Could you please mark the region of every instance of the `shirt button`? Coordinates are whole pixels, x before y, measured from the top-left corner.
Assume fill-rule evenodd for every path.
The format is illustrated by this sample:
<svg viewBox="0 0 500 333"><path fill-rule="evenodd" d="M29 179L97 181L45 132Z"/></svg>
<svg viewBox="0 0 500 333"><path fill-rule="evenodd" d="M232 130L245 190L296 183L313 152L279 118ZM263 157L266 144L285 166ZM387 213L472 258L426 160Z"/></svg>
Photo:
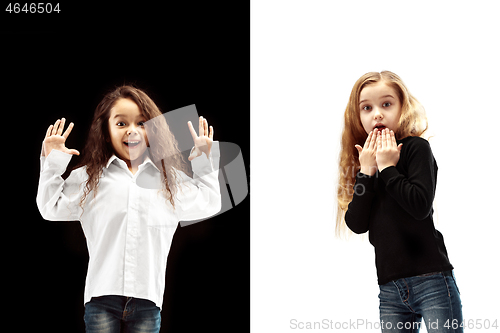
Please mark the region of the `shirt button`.
<svg viewBox="0 0 500 333"><path fill-rule="evenodd" d="M132 180L133 183L136 183L136 179L134 177Z"/></svg>

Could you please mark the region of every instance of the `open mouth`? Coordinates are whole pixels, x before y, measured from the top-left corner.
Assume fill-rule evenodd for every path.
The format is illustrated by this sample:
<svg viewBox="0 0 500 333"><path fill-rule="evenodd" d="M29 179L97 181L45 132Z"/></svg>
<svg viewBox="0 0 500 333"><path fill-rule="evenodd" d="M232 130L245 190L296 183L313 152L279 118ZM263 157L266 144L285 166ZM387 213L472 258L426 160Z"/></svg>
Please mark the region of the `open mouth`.
<svg viewBox="0 0 500 333"><path fill-rule="evenodd" d="M373 128L376 129L380 131L386 128L386 126L381 124L378 124Z"/></svg>
<svg viewBox="0 0 500 333"><path fill-rule="evenodd" d="M123 143L128 147L132 149L137 147L137 145L138 147L141 141L127 141Z"/></svg>

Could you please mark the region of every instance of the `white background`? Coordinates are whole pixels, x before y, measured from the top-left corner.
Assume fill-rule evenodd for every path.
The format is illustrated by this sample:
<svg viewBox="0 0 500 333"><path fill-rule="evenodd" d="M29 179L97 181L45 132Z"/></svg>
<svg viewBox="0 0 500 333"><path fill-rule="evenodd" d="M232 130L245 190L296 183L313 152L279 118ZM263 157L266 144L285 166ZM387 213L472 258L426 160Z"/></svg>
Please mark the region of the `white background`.
<svg viewBox="0 0 500 333"><path fill-rule="evenodd" d="M498 6L495 1L313 1L251 1L251 320L252 332L294 332L311 330L292 328L291 320L304 323L327 320L341 323L360 320L375 322L379 320L377 283L373 248L368 241L341 241L334 238L336 199L335 192L343 114L353 85L362 74L372 71L390 70L398 74L426 109L433 136L430 142L439 167L435 206L437 210L437 227L443 234L461 293L465 320L500 320L498 278L499 228L499 155L498 132L500 108L500 84ZM355 332L380 332L360 326ZM493 331L470 326L469 332ZM316 331L335 331L324 328Z"/></svg>

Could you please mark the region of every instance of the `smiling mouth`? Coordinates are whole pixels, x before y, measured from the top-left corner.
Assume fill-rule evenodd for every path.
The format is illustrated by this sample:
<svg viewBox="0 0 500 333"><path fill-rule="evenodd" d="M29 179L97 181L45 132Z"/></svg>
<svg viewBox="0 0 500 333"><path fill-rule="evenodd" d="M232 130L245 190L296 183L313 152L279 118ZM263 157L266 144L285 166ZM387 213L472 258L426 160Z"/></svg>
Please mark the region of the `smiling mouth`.
<svg viewBox="0 0 500 333"><path fill-rule="evenodd" d="M134 148L138 146L140 143L140 141L128 141L123 143L125 144L125 145L130 148Z"/></svg>

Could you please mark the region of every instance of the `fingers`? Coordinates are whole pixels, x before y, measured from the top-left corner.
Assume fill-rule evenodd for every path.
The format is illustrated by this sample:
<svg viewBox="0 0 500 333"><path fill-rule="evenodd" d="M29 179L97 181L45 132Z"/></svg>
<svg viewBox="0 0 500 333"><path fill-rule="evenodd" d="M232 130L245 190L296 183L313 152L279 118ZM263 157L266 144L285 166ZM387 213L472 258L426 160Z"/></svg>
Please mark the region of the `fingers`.
<svg viewBox="0 0 500 333"><path fill-rule="evenodd" d="M197 148L195 147L191 152L188 158L188 161L192 161L195 158L201 155L201 151Z"/></svg>
<svg viewBox="0 0 500 333"><path fill-rule="evenodd" d="M61 121L59 118L54 124L52 128L51 135L57 135L58 128Z"/></svg>
<svg viewBox="0 0 500 333"><path fill-rule="evenodd" d="M387 134L387 144L395 148L397 147L399 149L398 145L397 144L394 131L390 130L390 132L388 129Z"/></svg>
<svg viewBox="0 0 500 333"><path fill-rule="evenodd" d="M74 123L70 123L67 129L64 134L62 134L64 127L66 119L62 118L57 120L54 124L55 125L50 125L46 133L46 138L47 138L53 135L61 135L66 139L69 135L74 125Z"/></svg>
<svg viewBox="0 0 500 333"><path fill-rule="evenodd" d="M47 133L46 131L46 135L45 139L46 138L50 137L52 132L53 127L52 123L48 128Z"/></svg>
<svg viewBox="0 0 500 333"><path fill-rule="evenodd" d="M372 149L376 149L377 133L377 129L375 129L372 133L371 131L371 135L369 148Z"/></svg>
<svg viewBox="0 0 500 333"><path fill-rule="evenodd" d="M376 140L375 140L377 136L376 135L376 131L378 130L374 129L376 130L372 131L369 133L364 145L363 149L366 149L373 148L374 144Z"/></svg>
<svg viewBox="0 0 500 333"><path fill-rule="evenodd" d="M188 126L190 131L193 138L193 139L197 139L198 137L207 136L212 140L214 131L212 126L208 126L208 123L206 119L201 116L199 118L199 134L196 134L196 133L192 124L191 121L188 121Z"/></svg>
<svg viewBox="0 0 500 333"><path fill-rule="evenodd" d="M382 140L382 135L384 131L382 129L382 131L378 133L377 138L377 149L382 150L383 145Z"/></svg>
<svg viewBox="0 0 500 333"><path fill-rule="evenodd" d="M377 142L379 147L384 148L388 147L389 143L388 139L389 133L388 135L389 129L383 129L379 134L377 138Z"/></svg>
<svg viewBox="0 0 500 333"><path fill-rule="evenodd" d="M377 138L377 144L378 148L382 149L385 148L395 148L397 147L399 151L400 150L402 145L401 143L398 147L395 136L395 133L392 131L393 130L385 129L378 133Z"/></svg>
<svg viewBox="0 0 500 333"><path fill-rule="evenodd" d="M74 126L74 124L75 123L71 122L66 130L62 136L66 139L67 139L72 130Z"/></svg>
<svg viewBox="0 0 500 333"><path fill-rule="evenodd" d="M363 147L362 147L359 145L355 145L356 149L358 149L358 152L361 153L361 151L365 149L370 150L376 150L377 146L377 129L374 130L369 133L367 138Z"/></svg>
<svg viewBox="0 0 500 333"><path fill-rule="evenodd" d="M67 153L75 155L80 155L80 152L78 150L74 149L69 149L67 152Z"/></svg>
<svg viewBox="0 0 500 333"><path fill-rule="evenodd" d="M57 135L62 135L62 133L65 123L65 118L62 118L59 124L57 131Z"/></svg>
<svg viewBox="0 0 500 333"><path fill-rule="evenodd" d="M369 146L370 142L373 132L372 130L368 135L368 136L363 147L363 149L367 149Z"/></svg>
<svg viewBox="0 0 500 333"><path fill-rule="evenodd" d="M208 136L209 134L209 129L207 120L204 117L203 121L204 119L203 123L204 127L204 136Z"/></svg>
<svg viewBox="0 0 500 333"><path fill-rule="evenodd" d="M205 134L204 123L204 119L201 115L199 118L199 136L204 136Z"/></svg>
<svg viewBox="0 0 500 333"><path fill-rule="evenodd" d="M402 145L401 143L399 146L397 145L396 139L395 137L395 133L391 130L390 132L391 138L392 143L395 148L397 146L399 147L398 148Z"/></svg>
<svg viewBox="0 0 500 333"><path fill-rule="evenodd" d="M204 132L204 136L208 136L211 139L213 139L213 133L214 131L212 126L208 126L208 123L206 119L204 117L203 119L203 124Z"/></svg>
<svg viewBox="0 0 500 333"><path fill-rule="evenodd" d="M193 140L196 140L198 137L198 135L197 135L191 122L192 121L188 121L188 126L191 134L193 138Z"/></svg>
<svg viewBox="0 0 500 333"><path fill-rule="evenodd" d="M384 148L389 147L389 142L390 144L389 137L389 130L387 129L385 129L382 134L382 147Z"/></svg>

